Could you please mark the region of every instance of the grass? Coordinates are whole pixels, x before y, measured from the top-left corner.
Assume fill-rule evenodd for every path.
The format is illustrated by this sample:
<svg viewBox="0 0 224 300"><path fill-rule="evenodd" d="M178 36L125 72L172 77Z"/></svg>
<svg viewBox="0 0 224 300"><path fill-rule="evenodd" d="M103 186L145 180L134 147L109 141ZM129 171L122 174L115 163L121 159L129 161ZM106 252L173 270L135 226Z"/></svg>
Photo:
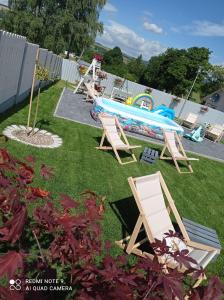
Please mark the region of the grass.
<svg viewBox="0 0 224 300"><path fill-rule="evenodd" d="M95 191L100 195L106 195L106 210L103 222L104 238L110 240L114 245L114 241L122 238L123 227L116 211L122 211L122 217L131 220L136 214L136 210L130 189L127 180L129 176L135 177L161 171L175 202L180 214L185 217L209 227L215 228L222 243L224 242L224 219L223 200L224 175L223 170L224 164L203 158L198 162L193 162L194 174L184 174L180 177L172 163L158 160L155 165L147 165L139 162L123 166L120 166L112 153L100 151L95 149L103 132L99 129L53 117L54 111L63 87L65 83L59 82L42 92L40 100L39 121L42 120L43 128L57 134L63 138L63 145L56 149L40 149L18 143L10 140L5 144L9 151L18 157L32 155L36 157L37 165L44 163L55 168L55 175L53 179L45 182L38 177L35 183L54 193L66 193L77 198L83 190L88 189ZM26 125L28 106L24 107L3 119L0 125L0 133L7 125L16 124ZM216 262L209 265L208 274L217 274L223 278L224 255L222 253ZM160 150L160 147L130 138L130 143L141 144L143 148L135 150L138 159L144 146L150 146ZM122 252L115 244L112 250L114 255Z"/></svg>

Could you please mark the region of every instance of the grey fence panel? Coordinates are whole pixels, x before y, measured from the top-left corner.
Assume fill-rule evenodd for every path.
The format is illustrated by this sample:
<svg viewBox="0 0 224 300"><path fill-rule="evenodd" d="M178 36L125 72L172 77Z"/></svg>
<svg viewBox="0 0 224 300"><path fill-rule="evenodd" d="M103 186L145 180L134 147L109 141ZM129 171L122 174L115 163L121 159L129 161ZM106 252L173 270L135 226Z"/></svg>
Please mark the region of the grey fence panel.
<svg viewBox="0 0 224 300"><path fill-rule="evenodd" d="M29 43L26 43L23 60L23 62L20 74L20 78L18 86L16 101L16 103L20 102L26 98L29 95L32 83L34 69L37 51L39 47L38 45Z"/></svg>
<svg viewBox="0 0 224 300"><path fill-rule="evenodd" d="M59 56L57 58L57 65L56 74L57 78L61 78L61 74L62 64L63 59Z"/></svg>
<svg viewBox="0 0 224 300"><path fill-rule="evenodd" d="M78 69L78 64L72 61L66 60L68 59L63 59L61 75L61 79L67 81L71 83L75 83L78 80L80 80L80 77Z"/></svg>
<svg viewBox="0 0 224 300"><path fill-rule="evenodd" d="M50 65L50 78L54 79L55 77L55 71L54 73L55 68L55 64L57 56L58 55L54 54L53 53Z"/></svg>
<svg viewBox="0 0 224 300"><path fill-rule="evenodd" d="M45 67L46 63L46 62L48 51L47 49L40 48L39 53L39 65L40 63L41 67Z"/></svg>
<svg viewBox="0 0 224 300"><path fill-rule="evenodd" d="M60 57L59 60L58 73L58 77L61 78L62 76L62 70L63 62L63 58Z"/></svg>
<svg viewBox="0 0 224 300"><path fill-rule="evenodd" d="M48 51L47 56L45 67L46 68L50 71L50 67L53 54L53 52L52 51Z"/></svg>
<svg viewBox="0 0 224 300"><path fill-rule="evenodd" d="M56 58L54 68L54 74L56 79L58 75L57 76L58 72L59 62L59 58L57 55Z"/></svg>
<svg viewBox="0 0 224 300"><path fill-rule="evenodd" d="M26 41L25 37L20 36L3 31L0 31L0 91L0 112L4 111L11 106L15 104L15 103L20 75L21 66L22 66L24 52Z"/></svg>
<svg viewBox="0 0 224 300"><path fill-rule="evenodd" d="M224 113L220 111L213 109L209 107L207 112L201 112L201 108L202 106L198 104L191 101L186 101L181 117L185 117L191 112L195 113L199 115L198 121L201 123L207 122L211 124L218 124L223 125L224 123Z"/></svg>

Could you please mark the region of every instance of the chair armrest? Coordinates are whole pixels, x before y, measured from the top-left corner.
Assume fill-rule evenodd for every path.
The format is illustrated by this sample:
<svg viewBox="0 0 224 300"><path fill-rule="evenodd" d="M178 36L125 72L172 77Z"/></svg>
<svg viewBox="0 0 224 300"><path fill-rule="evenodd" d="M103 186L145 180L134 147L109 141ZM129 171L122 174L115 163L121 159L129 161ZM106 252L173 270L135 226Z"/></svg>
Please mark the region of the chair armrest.
<svg viewBox="0 0 224 300"><path fill-rule="evenodd" d="M190 240L186 241L186 243L188 246L196 248L210 252L215 250L217 251L219 250L215 248L207 245L196 242L194 242Z"/></svg>

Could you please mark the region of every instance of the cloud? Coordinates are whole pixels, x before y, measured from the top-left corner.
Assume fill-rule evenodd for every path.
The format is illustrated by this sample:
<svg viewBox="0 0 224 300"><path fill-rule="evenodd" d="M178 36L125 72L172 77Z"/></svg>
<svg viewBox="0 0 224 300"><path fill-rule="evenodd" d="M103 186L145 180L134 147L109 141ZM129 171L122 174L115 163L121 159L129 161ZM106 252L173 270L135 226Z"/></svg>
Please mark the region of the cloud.
<svg viewBox="0 0 224 300"><path fill-rule="evenodd" d="M194 29L192 33L194 35L201 36L205 36L212 37L210 36L217 37L224 37L224 23L220 24L207 21L195 21L193 25Z"/></svg>
<svg viewBox="0 0 224 300"><path fill-rule="evenodd" d="M106 11L112 13L116 13L117 12L117 8L113 5L111 3L107 2L105 6L102 8Z"/></svg>
<svg viewBox="0 0 224 300"><path fill-rule="evenodd" d="M147 16L152 16L153 15L150 11L146 10L145 11L144 9L143 14Z"/></svg>
<svg viewBox="0 0 224 300"><path fill-rule="evenodd" d="M171 27L171 29L173 32L180 33L186 33L190 35L198 36L215 37L224 37L224 23L216 23L208 21L195 20L197 21L193 21L192 24L188 25L185 25L177 27Z"/></svg>
<svg viewBox="0 0 224 300"><path fill-rule="evenodd" d="M104 26L104 31L103 35L97 37L97 41L109 47L113 47L118 46L120 47L122 51L132 56L136 57L142 53L144 59L148 60L152 56L158 55L167 49L157 41L151 41L147 40L141 36L139 36L136 32L129 28L121 24L114 21L109 21L109 24Z"/></svg>
<svg viewBox="0 0 224 300"><path fill-rule="evenodd" d="M146 21L143 23L144 28L149 31L155 33L159 34L163 33L163 29L157 25L153 23L148 23L150 22Z"/></svg>

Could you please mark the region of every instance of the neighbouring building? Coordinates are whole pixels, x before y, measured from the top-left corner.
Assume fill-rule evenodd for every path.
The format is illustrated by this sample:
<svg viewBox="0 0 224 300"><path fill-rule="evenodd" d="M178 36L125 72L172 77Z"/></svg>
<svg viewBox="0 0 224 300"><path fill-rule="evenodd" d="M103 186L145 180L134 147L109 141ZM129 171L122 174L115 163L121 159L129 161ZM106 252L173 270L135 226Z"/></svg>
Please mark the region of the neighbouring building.
<svg viewBox="0 0 224 300"><path fill-rule="evenodd" d="M220 111L224 112L224 89L220 89L205 97L204 98L205 105L214 109L216 109Z"/></svg>

